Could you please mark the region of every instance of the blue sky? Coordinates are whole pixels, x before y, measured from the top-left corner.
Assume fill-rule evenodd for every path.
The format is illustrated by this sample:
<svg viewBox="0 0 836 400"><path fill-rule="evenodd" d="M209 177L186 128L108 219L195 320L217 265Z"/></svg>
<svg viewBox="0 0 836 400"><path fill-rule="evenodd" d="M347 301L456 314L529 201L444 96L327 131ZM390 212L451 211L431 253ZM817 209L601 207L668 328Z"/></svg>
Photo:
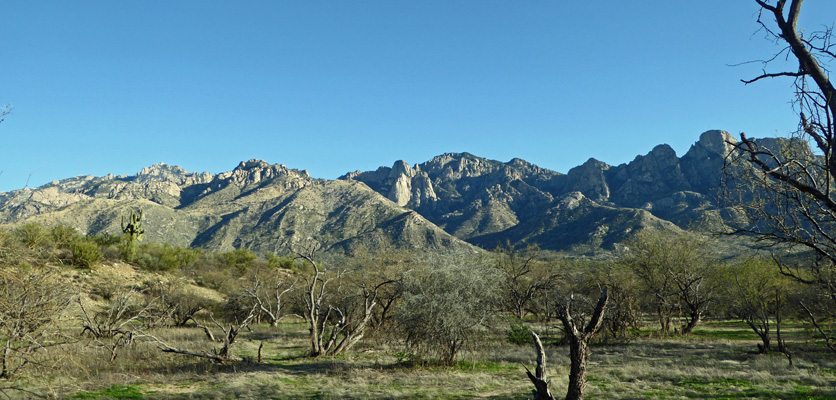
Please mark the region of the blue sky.
<svg viewBox="0 0 836 400"><path fill-rule="evenodd" d="M240 161L255 158L310 171L311 176L331 179L355 169L368 170L402 159L413 164L446 152L467 152L504 162L517 157L563 173L591 157L613 164L624 163L662 143L670 144L681 156L705 129L722 129L755 137L787 135L797 123L790 107L791 81L778 79L744 86L738 79L758 75L760 64L728 65L765 58L779 49L758 32L755 0L647 1L313 1L10 1L5 3L0 18L3 55L0 59L0 104L12 103L14 112L0 125L0 191L22 188L31 172L30 187L78 175L133 174L145 166L164 161L192 171L226 172ZM812 30L836 20L830 1L806 1L800 24Z"/></svg>

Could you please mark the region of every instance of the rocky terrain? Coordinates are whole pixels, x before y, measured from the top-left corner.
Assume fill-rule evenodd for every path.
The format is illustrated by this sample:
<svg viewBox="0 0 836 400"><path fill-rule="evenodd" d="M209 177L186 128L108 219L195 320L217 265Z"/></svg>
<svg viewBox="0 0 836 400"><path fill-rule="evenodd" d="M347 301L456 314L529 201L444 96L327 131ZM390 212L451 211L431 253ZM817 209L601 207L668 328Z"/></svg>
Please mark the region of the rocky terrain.
<svg viewBox="0 0 836 400"><path fill-rule="evenodd" d="M375 246L384 245L425 250L491 248L502 243L536 243L546 249L583 253L607 250L641 229L676 231L696 226L718 212L717 199L725 156L735 140L725 131L708 131L680 158L669 145L660 145L629 163L612 166L593 158L563 174L515 158L507 163L485 159L467 153L445 154L412 166L403 161L372 171L355 171L334 180L313 179L305 172L256 160L242 162L232 171L216 174L188 172L179 167L162 164L153 165L132 176L77 177L53 182L38 188L0 194L0 203L10 202L0 213L0 222L8 225L31 221L49 224L69 224L86 234L119 233L120 217L137 208L145 211L148 240L226 250L242 247L257 251L277 251L284 241L316 238L332 249L350 250L360 245Z"/></svg>
<svg viewBox="0 0 836 400"><path fill-rule="evenodd" d="M391 167L381 167L375 171L349 173L339 179L359 181L398 204L416 211L452 235L484 248L491 248L508 240L512 243L533 242L547 249L585 252L601 248L609 248L641 229L670 230L689 229L717 212L717 199L725 156L735 141L727 132L714 130L704 133L681 159L669 145L655 146L648 154L638 156L630 163L614 166L592 159L564 174L544 169L520 159L514 159L506 163L484 159L467 153L442 155L412 167L400 160Z"/></svg>

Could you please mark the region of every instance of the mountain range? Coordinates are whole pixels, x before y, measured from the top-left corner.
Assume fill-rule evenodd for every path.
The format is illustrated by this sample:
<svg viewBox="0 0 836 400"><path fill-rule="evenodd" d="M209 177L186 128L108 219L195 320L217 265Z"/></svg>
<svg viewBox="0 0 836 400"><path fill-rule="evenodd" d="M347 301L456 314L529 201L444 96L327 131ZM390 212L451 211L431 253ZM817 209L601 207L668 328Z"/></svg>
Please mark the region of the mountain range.
<svg viewBox="0 0 836 400"><path fill-rule="evenodd" d="M735 141L728 132L716 130L704 132L681 158L665 143L625 164L614 166L592 159L562 174L516 158L504 163L465 153L447 153L413 166L401 160L373 171L355 171L333 180L311 178L306 172L257 160L241 162L234 170L217 174L189 172L177 166L156 163L132 176L81 176L53 182L37 188L0 194L0 204L9 203L0 213L0 224L11 225L29 222L70 225L87 235L120 233L121 217L137 209L143 210L147 240L226 251L235 248L247 248L257 252L281 250L283 241L315 238L330 249L350 252L361 246L384 246L432 251L490 249L500 244L537 243L541 248L587 255L608 250L642 229L677 232L720 216L717 200L725 157Z"/></svg>

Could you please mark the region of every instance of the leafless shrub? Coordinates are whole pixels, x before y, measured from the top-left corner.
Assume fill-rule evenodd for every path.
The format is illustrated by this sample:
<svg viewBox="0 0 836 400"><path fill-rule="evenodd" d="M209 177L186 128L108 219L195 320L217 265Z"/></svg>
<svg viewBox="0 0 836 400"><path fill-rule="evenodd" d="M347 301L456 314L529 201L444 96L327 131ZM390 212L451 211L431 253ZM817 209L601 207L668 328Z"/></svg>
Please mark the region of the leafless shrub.
<svg viewBox="0 0 836 400"><path fill-rule="evenodd" d="M471 347L477 344L480 331L491 324L499 308L501 278L496 268L483 260L474 259L461 255L439 255L429 259L422 265L404 275L403 284L403 302L396 316L397 325L409 347L418 354L437 356L443 363L452 364L461 349Z"/></svg>
<svg viewBox="0 0 836 400"><path fill-rule="evenodd" d="M16 383L24 379L27 371L49 374L53 364L45 362L43 355L47 349L66 344L72 340L61 328L68 307L74 296L73 290L61 280L56 270L48 268L16 268L0 267L0 347L0 389L20 387Z"/></svg>

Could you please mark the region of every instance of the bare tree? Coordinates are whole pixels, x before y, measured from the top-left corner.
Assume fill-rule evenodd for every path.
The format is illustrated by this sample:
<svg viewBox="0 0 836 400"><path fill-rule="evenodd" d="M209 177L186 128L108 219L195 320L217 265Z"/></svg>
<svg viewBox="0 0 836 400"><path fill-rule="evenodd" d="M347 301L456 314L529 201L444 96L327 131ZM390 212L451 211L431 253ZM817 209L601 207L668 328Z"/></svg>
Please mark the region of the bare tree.
<svg viewBox="0 0 836 400"><path fill-rule="evenodd" d="M146 319L147 325L172 325L178 327L183 327L190 321L194 321L195 314L208 308L210 304L207 300L197 295L191 290L183 279L176 278L172 279L146 282L147 288L147 293L153 300L147 311L150 317Z"/></svg>
<svg viewBox="0 0 836 400"><path fill-rule="evenodd" d="M82 335L88 334L97 346L107 349L110 353L110 362L117 358L119 349L133 344L135 336L134 330L138 324L148 317L148 311L156 305L154 301L139 302L138 298L143 294L133 289L121 290L114 295L107 307L100 307L98 311L88 310L81 298L77 299L82 315Z"/></svg>
<svg viewBox="0 0 836 400"><path fill-rule="evenodd" d="M503 247L498 247L494 252L495 261L504 278L504 291L503 302L507 310L513 313L520 321L528 311L530 303L539 292L549 290L554 287L559 275L552 272L547 264L538 260L539 247L531 244L522 250L518 250L512 245L508 244Z"/></svg>
<svg viewBox="0 0 836 400"><path fill-rule="evenodd" d="M350 349L364 337L369 323L373 317L379 293L386 285L394 284L394 280L387 280L370 285L360 284L355 291L343 287L346 271L338 270L334 272L327 270L325 266L315 261L316 252L321 248L320 242L310 241L306 246L288 246L298 259L302 260L309 270L303 273L304 286L301 290L305 309L305 318L309 325L311 350L310 356L315 357L326 355L330 356L340 354Z"/></svg>
<svg viewBox="0 0 836 400"><path fill-rule="evenodd" d="M830 310L836 309L836 192L833 185L836 172L836 91L829 76L828 65L836 59L832 26L813 32L801 30L798 25L803 0L787 0L770 1L754 0L761 7L758 22L769 37L784 46L774 57L764 61L764 72L759 76L742 81L747 84L769 78L791 77L795 84L794 107L799 115L799 127L791 139L766 142L749 139L742 133L727 161L727 187L736 189L736 193L728 197L744 218L734 226L734 233L753 235L766 246L803 253L803 257L785 258L776 253L781 273L809 285L822 289L830 300ZM798 61L798 67L788 70L766 71L783 57ZM811 313L812 323L817 324L816 316ZM825 333L825 337L833 337L833 332Z"/></svg>
<svg viewBox="0 0 836 400"><path fill-rule="evenodd" d="M47 364L42 364L39 355L50 347L59 346L69 342L70 338L65 335L60 327L65 312L73 297L71 289L61 281L58 272L47 268L37 268L23 269L0 267L0 384L13 380L24 370L31 368L36 370L40 367L49 368Z"/></svg>
<svg viewBox="0 0 836 400"><path fill-rule="evenodd" d="M532 374L530 370L524 365L528 377L536 388L532 390L534 400L555 400L549 389L551 381L546 378L546 357L544 348L540 339L536 333L532 332L532 336L534 341L535 349L537 356L535 374Z"/></svg>
<svg viewBox="0 0 836 400"><path fill-rule="evenodd" d="M557 317L561 322L570 347L570 364L569 383L565 400L582 400L584 396L583 392L587 383L586 376L587 366L590 352L589 344L594 335L599 331L603 321L603 317L608 301L608 289L605 287L588 320L584 321L583 314L577 313L571 296L560 308Z"/></svg>
<svg viewBox="0 0 836 400"><path fill-rule="evenodd" d="M225 324L218 322L210 312L209 316L210 320L214 326L221 331L221 335L215 335L208 325L195 321L199 327L203 329L207 336L210 342L216 342L221 343L220 347L207 350L194 350L181 348L173 346L153 335L141 331L137 333L137 337L149 340L157 344L158 348L163 352L178 354L207 359L217 363L238 362L244 359L232 353L231 348L239 334L242 330L248 327L256 312L256 307L253 307L243 320ZM260 355L261 349L258 350Z"/></svg>
<svg viewBox="0 0 836 400"><path fill-rule="evenodd" d="M298 278L292 279L289 273L275 269L271 277L266 278L271 280L265 283L265 277L261 276L260 270L256 269L251 275L249 284L242 288L246 297L255 303L259 313L267 316L272 327L276 327L284 312L282 298L295 289Z"/></svg>

